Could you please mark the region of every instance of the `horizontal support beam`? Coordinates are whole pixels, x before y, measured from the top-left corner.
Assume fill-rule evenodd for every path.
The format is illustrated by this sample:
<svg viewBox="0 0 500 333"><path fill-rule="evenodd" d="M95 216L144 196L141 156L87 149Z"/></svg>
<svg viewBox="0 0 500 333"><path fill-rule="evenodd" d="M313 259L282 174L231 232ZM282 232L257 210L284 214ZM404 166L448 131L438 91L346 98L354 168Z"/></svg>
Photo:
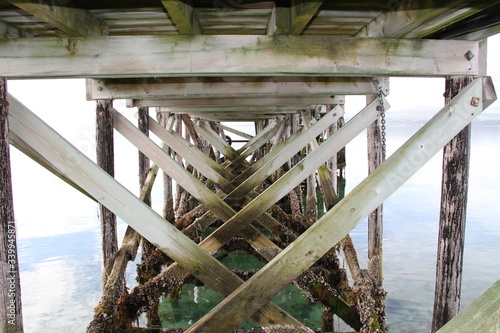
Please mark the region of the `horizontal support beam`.
<svg viewBox="0 0 500 333"><path fill-rule="evenodd" d="M120 79L87 79L87 100L112 99L165 99L206 98L267 97L276 96L287 97L298 96L355 95L375 94L377 92L370 78L322 77L269 77L219 77L215 78L205 77L178 78ZM377 78L383 86L386 94L389 94L389 79Z"/></svg>
<svg viewBox="0 0 500 333"><path fill-rule="evenodd" d="M0 39L0 73L7 78L120 77L229 76L420 76L480 75L478 56L468 60L463 56L469 51L479 55L479 42L470 41L373 38L354 38L323 36L287 36L231 35L163 36L127 36L23 39Z"/></svg>
<svg viewBox="0 0 500 333"><path fill-rule="evenodd" d="M274 105L270 106L227 106L213 107L209 106L203 107L162 107L162 112L168 112L178 114L193 114L202 115L206 113L218 114L231 113L241 113L242 116L254 114L256 113L275 114L294 113L298 110L307 109L311 108L311 105L293 105L277 106Z"/></svg>
<svg viewBox="0 0 500 333"><path fill-rule="evenodd" d="M248 106L265 106L267 107L273 105L279 106L292 105L321 105L332 104L335 102L330 94L326 96L295 96L289 97L273 96L269 97L229 98L198 98L176 99L137 99L127 100L127 107L209 107L224 106L222 107L233 106L241 107Z"/></svg>

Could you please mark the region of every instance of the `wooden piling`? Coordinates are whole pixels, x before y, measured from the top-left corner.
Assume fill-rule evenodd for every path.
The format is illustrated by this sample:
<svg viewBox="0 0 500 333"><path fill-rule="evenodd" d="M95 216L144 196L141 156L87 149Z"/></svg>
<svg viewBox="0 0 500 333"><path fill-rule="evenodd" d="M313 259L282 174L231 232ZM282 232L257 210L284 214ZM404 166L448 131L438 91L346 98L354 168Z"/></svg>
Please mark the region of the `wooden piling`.
<svg viewBox="0 0 500 333"><path fill-rule="evenodd" d="M113 111L113 104L112 100L96 100L96 146L97 164L110 175L114 177L114 166ZM102 249L103 263L103 270L102 279L104 288L108 276L112 267L112 262L115 254L118 249L116 216L103 205L99 202L99 216L101 228Z"/></svg>
<svg viewBox="0 0 500 333"><path fill-rule="evenodd" d="M10 159L9 134L8 114L9 110L7 99L7 85L5 79L0 78L0 241L0 331L7 333L18 333L23 332L23 324L20 280L17 250L16 228L14 213Z"/></svg>
<svg viewBox="0 0 500 333"><path fill-rule="evenodd" d="M382 269L382 263L383 255L382 250L383 228L383 205L381 205L368 216L368 273L381 284L383 278ZM372 173L383 161L382 134L382 129L381 118L379 118L367 128L368 163L368 174ZM374 100L380 97L377 95L367 95L366 100L367 104L371 103Z"/></svg>
<svg viewBox="0 0 500 333"><path fill-rule="evenodd" d="M432 332L436 331L445 324L459 312L461 292L461 284L462 272L468 187L469 162L470 158L470 123L443 148L443 168L440 221L438 244L436 281L433 320L432 325ZM447 104L466 86L474 79L469 76L462 77L446 77L445 100Z"/></svg>

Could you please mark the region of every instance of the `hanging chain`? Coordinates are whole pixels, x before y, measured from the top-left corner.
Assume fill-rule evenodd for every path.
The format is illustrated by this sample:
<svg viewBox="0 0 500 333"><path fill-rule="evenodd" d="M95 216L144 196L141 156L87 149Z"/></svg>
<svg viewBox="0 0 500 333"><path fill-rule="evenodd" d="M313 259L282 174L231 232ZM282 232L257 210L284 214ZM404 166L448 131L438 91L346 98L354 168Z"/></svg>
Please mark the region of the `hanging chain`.
<svg viewBox="0 0 500 333"><path fill-rule="evenodd" d="M378 93L379 102L380 106L377 107L377 110L381 112L381 127L382 155L382 162L386 160L386 127L385 112L384 97L386 97L387 96L383 90L383 89L378 80L379 79L372 78L372 81Z"/></svg>

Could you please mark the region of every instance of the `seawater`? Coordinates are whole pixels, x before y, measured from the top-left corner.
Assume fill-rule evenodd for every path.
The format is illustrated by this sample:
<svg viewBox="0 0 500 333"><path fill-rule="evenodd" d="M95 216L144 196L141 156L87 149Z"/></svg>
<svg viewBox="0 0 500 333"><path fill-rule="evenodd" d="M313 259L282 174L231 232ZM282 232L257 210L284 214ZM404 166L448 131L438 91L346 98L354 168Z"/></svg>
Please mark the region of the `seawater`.
<svg viewBox="0 0 500 333"><path fill-rule="evenodd" d="M93 315L93 309L99 300L101 287L99 230L96 209L84 210L82 214L52 222L49 207L46 215L40 213L40 218L27 221L21 218L18 223L20 264L25 332L84 332ZM387 291L387 320L391 332L426 332L430 330L434 292L436 251L438 231L441 167L441 154L439 154L384 203L384 286ZM500 206L497 201L500 196L499 153L500 142L499 123L492 121L478 121L473 127L471 170L462 291L462 309L500 278L498 259L500 255ZM163 302L162 307L165 325L189 325L218 302L218 296L208 289L186 286L177 300ZM317 327L320 323L321 307L310 306L301 292L290 286L273 300L309 325ZM347 146L347 192L366 176L366 135L362 134ZM419 127L420 123L406 120L398 122L388 122L388 151L389 155ZM366 267L367 247L366 220L351 232L362 266ZM72 200L72 211L79 212L78 207L89 205L88 199L80 197ZM127 273L129 288L135 287L133 264L129 266ZM225 265L238 264L239 257L226 257ZM126 226L120 222L120 228L122 235ZM52 224L58 228L49 229ZM17 195L24 195L22 190Z"/></svg>

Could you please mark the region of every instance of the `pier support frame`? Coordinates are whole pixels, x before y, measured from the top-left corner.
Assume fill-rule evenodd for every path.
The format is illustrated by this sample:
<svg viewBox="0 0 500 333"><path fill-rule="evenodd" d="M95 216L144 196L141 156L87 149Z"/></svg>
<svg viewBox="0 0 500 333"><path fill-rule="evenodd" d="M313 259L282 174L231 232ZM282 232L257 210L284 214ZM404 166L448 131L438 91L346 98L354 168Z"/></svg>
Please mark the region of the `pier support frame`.
<svg viewBox="0 0 500 333"><path fill-rule="evenodd" d="M17 249L17 234L14 213L13 196L11 174L9 140L9 104L7 100L7 87L5 79L0 78L0 332L11 333L18 333L23 332L23 325L20 278Z"/></svg>

